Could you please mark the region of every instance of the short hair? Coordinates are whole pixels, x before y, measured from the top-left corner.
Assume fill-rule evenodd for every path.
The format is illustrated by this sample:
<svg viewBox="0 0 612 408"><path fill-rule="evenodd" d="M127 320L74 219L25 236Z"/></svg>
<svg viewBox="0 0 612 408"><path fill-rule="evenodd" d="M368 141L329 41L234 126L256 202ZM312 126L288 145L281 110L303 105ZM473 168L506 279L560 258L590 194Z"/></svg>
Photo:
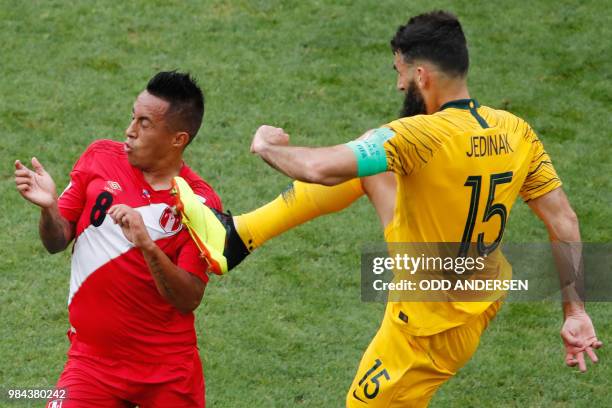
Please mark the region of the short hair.
<svg viewBox="0 0 612 408"><path fill-rule="evenodd" d="M188 73L183 73L175 71L163 71L156 74L148 83L146 87L147 92L169 103L169 108L166 114L169 119L169 121L176 130L185 131L189 134L189 144L197 134L202 122L204 114L204 96L202 91L193 77Z"/></svg>
<svg viewBox="0 0 612 408"><path fill-rule="evenodd" d="M406 62L411 62L418 59L422 59L433 63L444 72L452 76L465 77L468 71L469 59L466 39L460 23L455 15L445 11L439 10L411 17L407 24L399 27L391 42L393 52L400 52Z"/></svg>

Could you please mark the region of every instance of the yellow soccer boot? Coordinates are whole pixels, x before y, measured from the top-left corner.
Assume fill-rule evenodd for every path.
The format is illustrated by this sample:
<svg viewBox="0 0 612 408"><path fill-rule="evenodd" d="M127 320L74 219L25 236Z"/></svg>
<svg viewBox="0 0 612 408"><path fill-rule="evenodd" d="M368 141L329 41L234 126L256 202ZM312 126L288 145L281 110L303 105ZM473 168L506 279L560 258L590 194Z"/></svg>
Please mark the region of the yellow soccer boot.
<svg viewBox="0 0 612 408"><path fill-rule="evenodd" d="M174 177L172 184L172 193L176 199L176 210L179 211L182 217L182 222L187 228L192 238L201 252L201 257L209 264L209 270L216 274L221 275L228 271L228 266L227 259L223 254L226 241L227 232L226 228L217 217L214 212L200 201L184 179L180 177Z"/></svg>

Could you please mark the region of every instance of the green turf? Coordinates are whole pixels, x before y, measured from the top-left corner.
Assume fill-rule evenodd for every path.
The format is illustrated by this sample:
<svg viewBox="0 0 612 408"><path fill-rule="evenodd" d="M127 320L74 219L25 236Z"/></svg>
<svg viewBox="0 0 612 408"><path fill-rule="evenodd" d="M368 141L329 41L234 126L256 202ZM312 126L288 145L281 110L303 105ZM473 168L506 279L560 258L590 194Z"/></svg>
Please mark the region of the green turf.
<svg viewBox="0 0 612 408"><path fill-rule="evenodd" d="M0 239L0 387L53 386L65 360L67 319L66 304L69 276L69 253L47 256L37 237L38 211L18 197L12 179L12 161L36 155L54 176L60 190L67 182L71 166L90 141L100 138L122 139L134 98L156 70L178 68L196 73L207 94L207 110L203 130L187 152L187 161L217 188L227 207L238 213L262 204L279 193L289 181L248 153L249 140L258 125L266 123L284 126L297 144L329 144L343 142L394 118L400 105L388 42L397 27L414 14L434 8L447 8L457 13L463 22L471 51L470 91L482 104L509 109L529 121L544 141L579 216L584 241L610 242L612 235L610 113L611 100L609 40L612 36L609 7L597 1L480 2L476 1L282 1L199 2L163 1L105 2L18 1L0 0L0 195L0 214L3 233ZM359 251L361 243L381 241L382 235L373 211L364 199L344 213L317 220L274 241L225 278L212 278L196 320L207 385L207 399L210 407L341 407L360 357L379 324L383 305L360 302ZM601 363L583 375L564 367L559 335L561 315L557 304L507 304L485 335L473 360L434 397L431 407L612 407L612 355L605 347L600 353ZM547 239L545 231L523 204L517 204L507 228L507 240L527 242ZM612 338L609 303L588 305L603 342ZM0 407L9 404L0 397Z"/></svg>

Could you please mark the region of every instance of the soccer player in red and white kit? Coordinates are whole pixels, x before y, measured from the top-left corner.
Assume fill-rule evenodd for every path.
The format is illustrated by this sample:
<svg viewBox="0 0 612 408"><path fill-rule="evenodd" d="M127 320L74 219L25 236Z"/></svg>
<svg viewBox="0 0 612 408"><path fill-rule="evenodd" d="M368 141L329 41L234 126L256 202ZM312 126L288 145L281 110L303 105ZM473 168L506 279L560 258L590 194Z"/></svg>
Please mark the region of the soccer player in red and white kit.
<svg viewBox="0 0 612 408"><path fill-rule="evenodd" d="M208 278L198 250L172 209L171 181L174 176L182 176L209 207L221 210L220 199L210 186L182 162L182 153L200 128L204 111L204 99L201 91L190 75L174 72L158 72L134 102L132 120L126 131L126 143L104 140L93 142L77 161L70 176L70 184L58 199L53 180L36 158L32 159L32 171L16 160L15 182L20 193L27 200L41 207L40 238L49 252L54 253L64 250L74 238L68 306L71 327L68 334L71 343L66 364L56 387L65 390L67 399L48 402L48 406L75 407L205 407L204 380L198 351L192 311L200 304Z"/></svg>

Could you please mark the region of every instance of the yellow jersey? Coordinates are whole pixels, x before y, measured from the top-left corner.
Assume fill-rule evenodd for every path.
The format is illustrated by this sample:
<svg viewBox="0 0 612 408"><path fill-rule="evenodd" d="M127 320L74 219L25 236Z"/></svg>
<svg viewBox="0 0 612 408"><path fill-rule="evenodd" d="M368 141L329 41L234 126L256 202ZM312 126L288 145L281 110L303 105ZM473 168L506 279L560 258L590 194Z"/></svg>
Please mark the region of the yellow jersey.
<svg viewBox="0 0 612 408"><path fill-rule="evenodd" d="M479 105L473 98L448 102L435 114L403 118L384 125L394 133L383 143L388 171L395 172L397 180L397 193L393 219L385 229L385 240L390 243L457 242L465 250L476 247L481 255L492 253L501 241L509 214L518 195L527 201L548 193L562 184L541 142L527 123L511 113ZM465 323L488 308L492 302L390 302L387 307L386 316L404 327L410 334L420 336L431 335Z"/></svg>

